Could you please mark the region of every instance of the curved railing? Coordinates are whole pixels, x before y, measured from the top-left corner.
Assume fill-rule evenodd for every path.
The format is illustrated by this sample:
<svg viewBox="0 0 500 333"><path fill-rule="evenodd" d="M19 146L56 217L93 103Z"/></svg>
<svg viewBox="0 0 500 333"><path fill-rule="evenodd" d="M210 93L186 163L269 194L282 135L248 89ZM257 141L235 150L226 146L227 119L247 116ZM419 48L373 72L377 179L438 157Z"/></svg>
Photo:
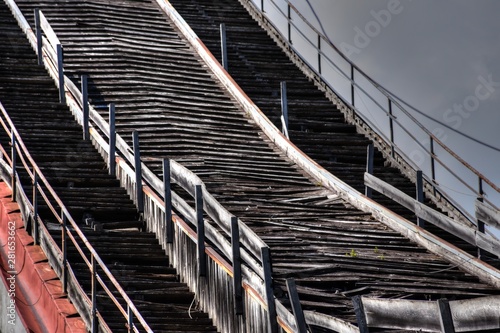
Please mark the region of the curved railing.
<svg viewBox="0 0 500 333"><path fill-rule="evenodd" d="M419 121L404 106L402 102L350 60L346 55L300 13L298 9L287 0L239 0L244 3L248 3L279 32L287 47L301 55L301 60L328 85L328 89L335 93L342 103L349 108L379 136L375 142L386 154L402 164L406 164L414 170L407 174L414 179L416 170L422 170L425 176L427 190L430 195L444 199L460 210L470 221L474 221L474 201L478 197L497 209L497 203L500 199L500 188L457 154L440 139L441 134L435 135ZM461 196L466 199L457 200L452 198ZM455 192L454 196L449 195L451 191ZM473 200L467 201L470 196Z"/></svg>

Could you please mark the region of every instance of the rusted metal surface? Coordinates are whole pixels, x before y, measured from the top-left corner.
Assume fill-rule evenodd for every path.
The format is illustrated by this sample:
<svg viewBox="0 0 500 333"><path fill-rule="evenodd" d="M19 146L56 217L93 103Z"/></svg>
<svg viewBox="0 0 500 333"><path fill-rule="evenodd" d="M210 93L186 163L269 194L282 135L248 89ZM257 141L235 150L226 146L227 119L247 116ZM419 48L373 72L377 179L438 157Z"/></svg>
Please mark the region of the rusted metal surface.
<svg viewBox="0 0 500 333"><path fill-rule="evenodd" d="M354 208L338 195L315 184L301 174L293 163L278 152L216 82L154 4L150 1L111 3L103 1L81 2L44 3L42 8L65 47L67 72L77 83L80 73L89 73L90 102L105 116L109 102L116 103L117 132L130 139L132 130L140 130L143 161L158 175L162 175L162 160L166 157L176 159L199 175L215 198L254 230L271 248L276 286L274 294L286 304L285 278L293 277L297 282L299 296L307 318L315 318L320 322L323 317L313 317L308 309L339 317L339 327L349 327L342 320L353 322L354 316L350 296L360 294L389 298L435 299L442 297L468 298L499 293L498 291L461 272L457 267L424 250L364 212ZM23 10L28 17L35 3L19 1ZM186 276L196 276L196 267L182 266ZM196 252L192 244L185 246L187 256L194 257ZM350 133L353 128L338 125ZM96 237L93 241L107 245ZM252 316L263 311L254 309Z"/></svg>

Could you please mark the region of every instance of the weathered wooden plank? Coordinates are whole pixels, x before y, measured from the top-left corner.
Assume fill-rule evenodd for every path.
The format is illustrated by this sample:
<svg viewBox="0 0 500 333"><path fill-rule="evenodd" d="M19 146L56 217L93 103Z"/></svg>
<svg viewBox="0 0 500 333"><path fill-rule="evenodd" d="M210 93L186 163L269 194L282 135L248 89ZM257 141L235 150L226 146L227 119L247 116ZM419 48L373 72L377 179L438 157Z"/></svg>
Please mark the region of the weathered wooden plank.
<svg viewBox="0 0 500 333"><path fill-rule="evenodd" d="M47 38L51 44L53 49L54 48L59 44L60 45L62 44L46 18L42 11L39 12L40 16L40 24Z"/></svg>
<svg viewBox="0 0 500 333"><path fill-rule="evenodd" d="M482 221L488 225L494 227L498 229L500 229L500 211L478 200L476 200L475 205L475 210L477 219Z"/></svg>

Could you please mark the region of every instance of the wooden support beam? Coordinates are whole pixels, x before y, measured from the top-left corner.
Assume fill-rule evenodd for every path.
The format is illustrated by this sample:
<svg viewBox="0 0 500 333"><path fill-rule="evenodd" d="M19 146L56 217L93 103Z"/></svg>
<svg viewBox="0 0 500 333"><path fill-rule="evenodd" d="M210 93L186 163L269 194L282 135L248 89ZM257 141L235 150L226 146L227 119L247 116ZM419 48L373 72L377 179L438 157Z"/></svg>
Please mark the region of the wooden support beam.
<svg viewBox="0 0 500 333"><path fill-rule="evenodd" d="M374 164L374 147L373 143L370 143L367 147L367 154L366 173L367 173L371 175L373 174ZM366 182L365 185L365 195L370 198L372 197L372 188L366 185Z"/></svg>
<svg viewBox="0 0 500 333"><path fill-rule="evenodd" d="M133 142L134 160L135 171L136 193L136 202L138 209L139 214L144 212L143 188L142 187L142 168L140 154L139 137L139 133L135 130L132 135Z"/></svg>
<svg viewBox="0 0 500 333"><path fill-rule="evenodd" d="M352 299L353 304L358 326L360 333L369 333L368 324L367 326L367 321L363 305L362 298L360 295L355 295Z"/></svg>
<svg viewBox="0 0 500 333"><path fill-rule="evenodd" d="M439 299L438 302L437 300L440 313L441 331L443 333L455 333L454 325L449 303L447 299Z"/></svg>
<svg viewBox="0 0 500 333"><path fill-rule="evenodd" d="M163 175L164 193L165 215L165 235L166 243L169 244L173 243L174 233L174 227L172 219L172 205L171 182L171 168L169 159L163 159Z"/></svg>
<svg viewBox="0 0 500 333"><path fill-rule="evenodd" d="M115 104L110 102L109 107L109 147L108 162L109 172L111 176L116 176L116 137L115 114Z"/></svg>

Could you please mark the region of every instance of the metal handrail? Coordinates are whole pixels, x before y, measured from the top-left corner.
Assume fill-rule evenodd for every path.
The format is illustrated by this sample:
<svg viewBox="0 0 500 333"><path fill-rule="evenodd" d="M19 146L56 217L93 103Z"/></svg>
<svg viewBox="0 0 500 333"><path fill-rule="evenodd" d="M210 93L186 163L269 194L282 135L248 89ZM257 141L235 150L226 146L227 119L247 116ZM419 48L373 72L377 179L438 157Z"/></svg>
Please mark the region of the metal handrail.
<svg viewBox="0 0 500 333"><path fill-rule="evenodd" d="M33 182L36 174L38 181L35 185L45 202L50 208L56 219L70 236L73 244L80 254L82 258L92 274L96 275L102 286L106 286L105 285L97 272L92 270L92 265L85 255L82 249L78 243L78 239L83 243L93 259L119 293L126 303L132 310L134 314L143 327L148 332L153 332L149 327L131 300L107 267L97 252L90 243L71 215L69 211L50 184L41 170L30 154L17 130L2 103L0 101L0 110L3 118L0 118L0 122L6 133L10 136L15 138L13 149L16 149L20 157L21 155L30 163L24 167ZM61 208L61 214L67 218L68 226L63 226L61 217L57 212L50 200L51 199ZM110 298L117 302L116 297L111 293L106 292ZM41 187L42 183L48 193ZM14 171L17 168L13 165L11 165ZM37 212L33 212L33 213L37 219ZM78 238L73 236L73 230ZM55 242L53 238L49 235L50 239ZM118 309L123 313L124 309ZM66 257L65 252L62 257ZM133 329L138 332L136 328Z"/></svg>
<svg viewBox="0 0 500 333"><path fill-rule="evenodd" d="M290 14L284 12L274 0L268 0L280 15L287 20L288 26L288 37L282 36L288 43L288 46L294 49L291 42L291 28L293 27L318 53L319 63L322 59L326 59L346 80L350 82L352 89L352 95L354 95L354 88L358 89L371 99L389 118L391 122L397 123L402 130L430 157L432 164L435 160L451 175L471 191L477 196L482 198L495 208L497 206L486 198L486 194L482 191L481 184L479 190L475 189L447 166L445 162L437 158L434 152L429 150L420 142L415 137L410 130L401 124L398 119L363 88L358 84L353 74L355 70L358 73L384 96L388 100L388 104L394 105L429 137L429 140L437 144L445 150L448 154L465 167L477 177L479 181L489 185L495 192L500 192L500 188L468 163L431 132L410 113L401 104L390 92L379 83L373 79L354 63L335 45L331 42L329 38L315 28L299 11L296 7L287 0L284 1L288 7L288 11L292 10L318 37L322 41L326 42L336 53L350 65L351 69L351 77L347 74L331 59L322 51L320 45L316 46L301 30L294 22ZM306 59L302 59L315 73L322 77L331 90L348 106L353 110L357 110L353 104L353 100L349 101L345 98L327 82L321 72L321 65L317 71ZM379 128L377 134L381 136L392 149L397 149L399 154L406 159L407 162L411 161L401 148L397 146L393 139L389 139ZM260 7L256 4L257 0L244 0L248 2L254 2L253 7L262 15L267 17L268 23L272 21L263 9L264 7L264 0L259 1ZM433 177L426 177L428 182L434 189L439 188L439 192L446 193L439 186L434 174ZM362 116L358 110L357 115L373 128L378 128L367 118ZM461 207L458 203L449 196L445 199L449 201L456 207ZM461 208L462 212L471 217L472 215L468 213L465 209ZM280 30L275 27L276 31ZM298 55L300 53L295 50ZM416 169L414 164L413 168Z"/></svg>

